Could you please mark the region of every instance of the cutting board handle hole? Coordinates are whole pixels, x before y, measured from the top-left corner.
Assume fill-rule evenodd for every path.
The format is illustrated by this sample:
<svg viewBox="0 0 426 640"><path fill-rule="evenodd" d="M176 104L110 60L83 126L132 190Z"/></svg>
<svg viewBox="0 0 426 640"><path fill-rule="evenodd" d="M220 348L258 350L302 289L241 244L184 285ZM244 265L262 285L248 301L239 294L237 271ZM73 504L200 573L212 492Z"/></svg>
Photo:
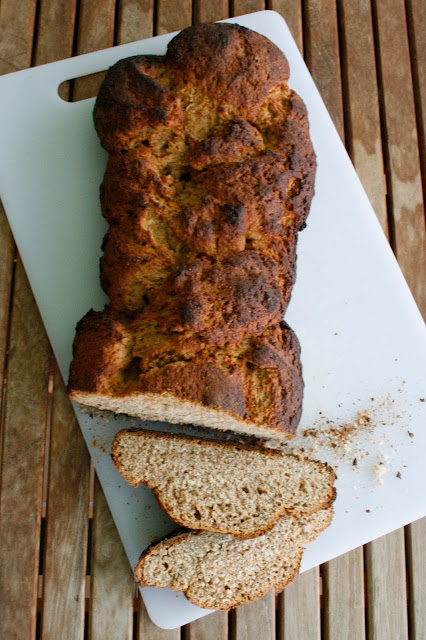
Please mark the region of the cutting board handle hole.
<svg viewBox="0 0 426 640"><path fill-rule="evenodd" d="M65 81L60 84L58 88L58 94L63 101L70 102L76 102L97 96L101 84L107 72L105 71L95 73L86 75Z"/></svg>

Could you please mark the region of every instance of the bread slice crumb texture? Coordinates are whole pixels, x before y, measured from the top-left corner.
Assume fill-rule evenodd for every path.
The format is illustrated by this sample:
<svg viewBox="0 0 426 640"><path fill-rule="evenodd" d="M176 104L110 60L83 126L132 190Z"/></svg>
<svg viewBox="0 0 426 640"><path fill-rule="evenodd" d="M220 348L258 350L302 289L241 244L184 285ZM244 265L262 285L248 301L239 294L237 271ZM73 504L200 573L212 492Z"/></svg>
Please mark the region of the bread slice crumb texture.
<svg viewBox="0 0 426 640"><path fill-rule="evenodd" d="M289 516L283 516L267 534L253 539L239 540L228 535L206 532L196 533L192 532L181 534L155 545L143 554L135 570L136 576L140 586L170 587L174 590L183 591L190 601L203 608L226 610L259 599L271 588L281 591L298 574L304 545L313 540L331 523L333 509L329 508L299 519Z"/></svg>
<svg viewBox="0 0 426 640"><path fill-rule="evenodd" d="M241 538L254 537L268 531L282 514L292 514L297 517L313 513L330 505L335 497L334 481L336 476L330 467L321 463L301 456L239 445L197 439L192 437L158 433L150 431L134 431L124 430L117 434L112 447L114 464L129 484L136 486L141 482L153 488L162 507L174 521L190 529L226 533Z"/></svg>

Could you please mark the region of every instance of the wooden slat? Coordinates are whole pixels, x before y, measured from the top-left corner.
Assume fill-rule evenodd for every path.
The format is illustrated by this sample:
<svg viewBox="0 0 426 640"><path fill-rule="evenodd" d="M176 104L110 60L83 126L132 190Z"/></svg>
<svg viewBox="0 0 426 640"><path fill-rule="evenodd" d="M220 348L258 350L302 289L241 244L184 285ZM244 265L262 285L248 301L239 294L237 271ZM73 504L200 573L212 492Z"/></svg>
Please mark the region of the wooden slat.
<svg viewBox="0 0 426 640"><path fill-rule="evenodd" d="M303 53L304 48L303 43L302 11L301 0L270 0L269 4L269 8L280 13L286 22L299 49Z"/></svg>
<svg viewBox="0 0 426 640"><path fill-rule="evenodd" d="M364 571L363 547L354 550L327 563L323 567L323 584L324 588L323 601L324 638L328 640L365 640L365 618L364 585L363 577Z"/></svg>
<svg viewBox="0 0 426 640"><path fill-rule="evenodd" d="M258 11L265 10L265 2L262 0L232 0L231 5L232 16L242 15Z"/></svg>
<svg viewBox="0 0 426 640"><path fill-rule="evenodd" d="M192 0L177 0L171 3L167 0L157 0L157 11L156 34L162 34L176 31L182 29L191 25L192 21Z"/></svg>
<svg viewBox="0 0 426 640"><path fill-rule="evenodd" d="M134 577L120 539L98 479L96 477L94 495L94 510L92 534L90 613L89 618L89 640L104 640L109 637L115 640L131 640L133 632L133 609Z"/></svg>
<svg viewBox="0 0 426 640"><path fill-rule="evenodd" d="M87 522L89 483L89 456L73 410L68 398L59 372L56 367L54 377L47 513L42 621L42 640L56 640L61 637L71 640L82 640L84 631L85 583L87 547Z"/></svg>
<svg viewBox="0 0 426 640"><path fill-rule="evenodd" d="M138 617L137 640L180 640L181 638L180 628L171 630L167 630L161 629L152 623L148 615L141 596L139 594L138 603Z"/></svg>
<svg viewBox="0 0 426 640"><path fill-rule="evenodd" d="M292 640L298 638L305 640L321 640L320 591L320 581L319 568L317 567L297 576L293 583L288 586L279 597L279 633L277 637L280 640Z"/></svg>
<svg viewBox="0 0 426 640"><path fill-rule="evenodd" d="M5 420L2 465L2 472L0 480L0 568L0 639L32 640L35 634L39 548L44 442L47 414L47 393L49 366L49 349L47 339L21 263L18 258L16 270L9 351L7 393L4 416Z"/></svg>
<svg viewBox="0 0 426 640"><path fill-rule="evenodd" d="M228 640L228 616L227 612L222 611L218 611L199 619L185 627L185 640Z"/></svg>
<svg viewBox="0 0 426 640"><path fill-rule="evenodd" d="M409 612L410 640L424 640L426 637L426 517L413 523L406 527L408 581L409 587Z"/></svg>
<svg viewBox="0 0 426 640"><path fill-rule="evenodd" d="M340 67L338 31L336 8L336 0L305 0L303 4L304 10L304 24L305 58L311 73L340 136L344 139L344 123L342 101L342 93Z"/></svg>
<svg viewBox="0 0 426 640"><path fill-rule="evenodd" d="M41 1L40 8L37 41L34 61L36 65L44 64L50 62L63 59L71 55L73 43L75 24L76 0L70 0L66 2L51 2Z"/></svg>
<svg viewBox="0 0 426 640"><path fill-rule="evenodd" d="M370 2L355 3L351 0L338 0L339 11L344 75L345 117L347 148L359 176L385 233L388 235L388 219L386 201L386 180L384 172L379 105L376 70L373 29Z"/></svg>
<svg viewBox="0 0 426 640"><path fill-rule="evenodd" d="M34 64L39 65L63 59L72 55L73 42L75 26L75 22L76 0L71 0L68 2L41 2L36 46L35 53ZM69 83L65 82L60 85L59 92L60 96L66 101L69 96Z"/></svg>
<svg viewBox="0 0 426 640"><path fill-rule="evenodd" d="M205 2L205 0L194 0L194 20L195 24L206 22L212 22L225 19L229 17L229 4L228 0L210 0L209 2Z"/></svg>
<svg viewBox="0 0 426 640"><path fill-rule="evenodd" d="M82 54L110 47L114 45L114 34L115 0L81 0L79 7L78 25L77 54ZM105 73L96 73L81 79L76 79L73 84L73 102L91 97L96 96Z"/></svg>
<svg viewBox="0 0 426 640"><path fill-rule="evenodd" d="M20 11L16 11L16 0L3 0L0 4L0 75L19 70L28 67L31 63L36 1L32 0L23 0ZM11 284L13 269L14 243L2 204L0 202L0 369L2 378L4 370L6 351L6 343L9 324L9 303L11 292ZM0 428L0 447L3 440ZM3 388L3 378L1 384Z"/></svg>
<svg viewBox="0 0 426 640"><path fill-rule="evenodd" d="M366 545L366 587L368 640L408 640L407 605L406 574L404 544L404 529L399 529Z"/></svg>
<svg viewBox="0 0 426 640"><path fill-rule="evenodd" d="M16 0L2 0L0 7L0 74L3 74L20 70L30 66L32 49L36 4L36 0L22 0L19 5L19 10L17 10Z"/></svg>
<svg viewBox="0 0 426 640"><path fill-rule="evenodd" d="M424 280L426 269L426 243L419 157L411 69L405 17L405 8L403 0L381 0L374 3L378 46L381 96L385 128L388 183L394 230L394 247L399 264L421 311L426 315L426 288Z"/></svg>
<svg viewBox="0 0 426 640"><path fill-rule="evenodd" d="M263 640L275 640L275 593L272 589L261 599L252 603L239 607L231 612L232 622L232 640L259 640L260 637Z"/></svg>
<svg viewBox="0 0 426 640"><path fill-rule="evenodd" d="M120 0L118 7L118 31L117 36L118 44L122 44L135 41L142 39L152 37L154 29L154 0Z"/></svg>

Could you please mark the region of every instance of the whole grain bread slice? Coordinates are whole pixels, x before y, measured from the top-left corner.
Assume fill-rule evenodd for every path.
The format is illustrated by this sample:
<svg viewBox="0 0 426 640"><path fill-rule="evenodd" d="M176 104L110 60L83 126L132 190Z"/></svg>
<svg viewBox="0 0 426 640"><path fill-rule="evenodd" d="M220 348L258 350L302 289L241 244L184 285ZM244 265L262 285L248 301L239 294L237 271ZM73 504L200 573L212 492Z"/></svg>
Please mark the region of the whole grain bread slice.
<svg viewBox="0 0 426 640"><path fill-rule="evenodd" d="M329 466L300 455L268 450L226 442L211 441L187 436L140 430L123 430L117 434L112 446L112 457L115 465L128 483L134 486L143 483L154 489L157 498L168 515L176 522L190 529L224 533L241 538L255 537L269 530L282 514L292 514L296 517L313 513L331 505L335 497L335 474Z"/></svg>
<svg viewBox="0 0 426 640"><path fill-rule="evenodd" d="M294 579L299 570L304 545L316 538L331 522L333 513L331 507L297 519L292 516L283 516L267 534L251 539L239 540L229 535L206 532L193 532L181 533L150 548L142 555L135 571L140 586L169 587L174 590L183 591L190 602L204 608L226 610L259 599L271 588L281 591Z"/></svg>

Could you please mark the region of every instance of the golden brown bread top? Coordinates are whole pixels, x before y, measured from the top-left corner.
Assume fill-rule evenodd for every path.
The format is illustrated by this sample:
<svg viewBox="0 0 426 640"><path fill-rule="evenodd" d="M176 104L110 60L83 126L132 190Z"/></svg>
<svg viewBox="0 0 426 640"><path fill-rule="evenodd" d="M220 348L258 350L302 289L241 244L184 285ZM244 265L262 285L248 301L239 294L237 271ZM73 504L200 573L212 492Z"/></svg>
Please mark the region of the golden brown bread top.
<svg viewBox="0 0 426 640"><path fill-rule="evenodd" d="M101 281L111 303L103 313L90 312L78 325L69 388L108 394L124 394L134 391L157 393L167 391L180 398L226 409L233 414L293 433L300 415L302 387L298 340L286 325L279 325L294 285L297 232L304 227L313 193L315 163L305 106L298 96L287 87L288 63L279 49L263 36L237 25L209 24L186 29L171 41L165 56L138 56L119 61L109 71L100 90L94 113L95 126L103 145L110 155L101 191L102 213L111 226L102 244Z"/></svg>
<svg viewBox="0 0 426 640"><path fill-rule="evenodd" d="M202 111L208 109L210 122L230 119L227 114L237 114L246 120L253 120L272 88L288 79L288 63L279 49L267 39L253 31L236 25L203 24L185 29L170 42L165 56L137 56L120 61L109 72L101 88L95 110L95 124L103 146L110 152L116 153L122 149L128 149L136 140L140 141L143 128L180 127L184 118L188 119L187 106L191 102L190 120L194 119L194 114L205 116Z"/></svg>

